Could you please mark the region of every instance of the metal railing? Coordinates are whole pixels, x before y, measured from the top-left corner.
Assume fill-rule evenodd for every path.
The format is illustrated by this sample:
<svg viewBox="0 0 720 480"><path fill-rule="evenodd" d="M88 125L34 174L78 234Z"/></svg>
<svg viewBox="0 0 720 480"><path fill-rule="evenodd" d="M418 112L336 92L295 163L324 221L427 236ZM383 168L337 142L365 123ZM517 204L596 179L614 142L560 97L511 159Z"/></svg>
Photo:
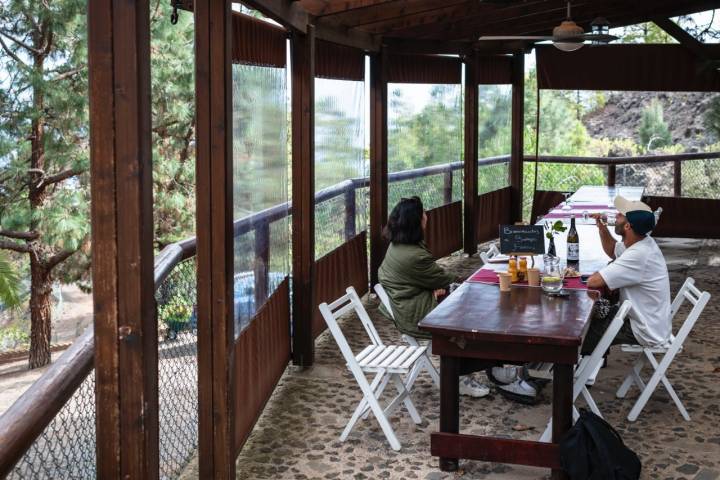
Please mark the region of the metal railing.
<svg viewBox="0 0 720 480"><path fill-rule="evenodd" d="M95 477L95 383L93 365L93 331L90 326L0 418L0 477L44 479L76 478L84 480ZM197 337L195 321L195 239L191 238L165 247L155 258L155 283L159 323L159 370L160 478L176 478L192 457L197 445ZM255 305L261 305L269 293L270 225L290 215L291 203L287 202L264 210L234 222L234 237L254 232L255 236ZM344 204L343 237L348 240L357 234L358 191L369 188L369 178L358 178L345 181L317 192L315 200L317 206L340 198ZM451 201L453 194L454 172L463 168L461 162L445 164L389 174L389 184L442 175L442 202ZM483 159L482 164L495 164L509 161L509 157Z"/></svg>
<svg viewBox="0 0 720 480"><path fill-rule="evenodd" d="M93 363L93 333L90 327L56 361L0 418L0 477L8 475L12 478L93 478L95 474L95 411ZM161 478L175 478L193 455L197 444L197 340L194 321L195 291L195 238L166 246L155 258L155 285L162 339L159 343L160 436ZM673 163L673 190L685 192L682 179L687 178L688 169L676 166L688 162L718 162L720 152L691 154L604 158L542 156L537 160L540 165L556 164L605 167L601 180L592 183L611 183L618 178L618 167L637 164L648 165ZM235 237L255 232L255 296L258 306L267 298L269 286L270 225L290 215L290 202L274 206L234 222ZM369 187L369 178L358 178L345 181L317 192L315 200L316 205L338 200L343 203L342 236L350 240L357 232L358 192ZM441 176L440 188L434 194L443 204L452 201L458 178L455 172L463 168L462 161L388 174L389 185ZM479 160L480 167L505 164L511 159L508 155ZM712 186L715 198L720 198L720 186ZM525 156L526 165L535 162L534 157ZM561 189L555 178L551 189ZM507 179L503 177L496 185L506 185ZM575 178L576 182L587 182L587 178Z"/></svg>

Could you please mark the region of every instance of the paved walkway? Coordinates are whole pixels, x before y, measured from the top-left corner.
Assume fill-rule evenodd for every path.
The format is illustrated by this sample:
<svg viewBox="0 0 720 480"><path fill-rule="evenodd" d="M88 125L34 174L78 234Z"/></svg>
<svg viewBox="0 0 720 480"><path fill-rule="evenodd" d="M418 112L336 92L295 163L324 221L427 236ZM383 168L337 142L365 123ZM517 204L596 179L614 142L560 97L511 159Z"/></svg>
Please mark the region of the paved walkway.
<svg viewBox="0 0 720 480"><path fill-rule="evenodd" d="M361 395L346 369L334 341L326 332L317 341L315 367L305 370L289 367L237 461L237 479L420 479L537 479L549 476L547 470L471 461L461 461L461 472L446 475L437 469L437 460L429 454L429 435L438 428L439 394L428 376L421 376L413 392L414 401L425 421L416 427L403 410L390 419L404 448L399 453L391 450L375 421L371 419L358 424L344 444L337 439ZM671 271L671 286L674 293L687 275L693 276L701 288L710 290L714 297L668 374L692 416L690 423L684 421L664 391L657 391L636 423L629 423L625 418L637 394L635 390L627 400L615 400L614 393L630 360L620 353L612 352L608 368L601 371L592 393L605 417L618 429L627 444L638 453L643 463L643 479L686 479L705 480L720 479L720 324L717 320L720 309L720 243L711 241L660 241ZM550 412L551 387L546 387L541 405L529 407L508 401L495 392L483 399L462 398L461 430L468 433L504 435L512 438L535 439L540 435ZM388 342L399 342L399 336L391 323L378 313L376 299L368 301L368 310L383 339ZM447 268L468 275L478 268L480 259L455 256L443 260ZM349 317L344 321L345 333L355 348L364 344L359 322ZM185 478L196 478L197 468L195 463L186 471Z"/></svg>

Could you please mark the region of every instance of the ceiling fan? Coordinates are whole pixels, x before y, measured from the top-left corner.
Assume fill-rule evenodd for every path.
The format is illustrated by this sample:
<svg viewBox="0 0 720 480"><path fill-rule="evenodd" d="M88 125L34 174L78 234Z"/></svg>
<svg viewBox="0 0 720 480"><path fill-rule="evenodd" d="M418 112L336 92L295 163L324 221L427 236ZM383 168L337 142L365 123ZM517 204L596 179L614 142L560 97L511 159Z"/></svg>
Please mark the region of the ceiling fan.
<svg viewBox="0 0 720 480"><path fill-rule="evenodd" d="M568 0L567 7L567 18L558 26L554 28L551 36L479 36L478 41L526 40L537 42L551 40L554 46L563 51L572 51L577 50L583 46L586 40L592 41L593 44L606 44L619 38L609 34L609 22L603 18L596 18L592 23L592 33L585 33L582 27L578 26L575 22L571 20L571 4Z"/></svg>

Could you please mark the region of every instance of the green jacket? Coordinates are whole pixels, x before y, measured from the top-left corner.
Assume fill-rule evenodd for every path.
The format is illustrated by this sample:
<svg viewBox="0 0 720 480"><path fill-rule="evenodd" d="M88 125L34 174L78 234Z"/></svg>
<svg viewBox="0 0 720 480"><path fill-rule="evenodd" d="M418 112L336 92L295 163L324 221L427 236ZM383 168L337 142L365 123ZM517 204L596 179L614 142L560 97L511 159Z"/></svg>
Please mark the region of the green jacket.
<svg viewBox="0 0 720 480"><path fill-rule="evenodd" d="M379 280L389 296L396 326L403 333L408 334L414 337L429 338L429 334L418 329L417 324L438 304L433 295L434 290L445 288L454 281L455 276L447 272L435 262L434 258L423 242L416 245L391 243L379 270ZM380 311L388 317L392 318L381 304Z"/></svg>

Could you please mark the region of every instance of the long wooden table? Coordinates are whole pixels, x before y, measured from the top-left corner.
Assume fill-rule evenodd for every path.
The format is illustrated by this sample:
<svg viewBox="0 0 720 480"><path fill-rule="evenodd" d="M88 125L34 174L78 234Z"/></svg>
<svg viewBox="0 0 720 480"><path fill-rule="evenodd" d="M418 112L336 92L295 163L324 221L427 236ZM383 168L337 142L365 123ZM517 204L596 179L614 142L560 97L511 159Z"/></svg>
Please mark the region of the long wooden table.
<svg viewBox="0 0 720 480"><path fill-rule="evenodd" d="M466 282L456 290L419 324L420 328L432 334L432 353L440 356L441 376L440 431L431 435L431 454L440 457L440 468L446 472L458 469L458 459L463 458L552 468L554 480L567 478L560 469L558 441L572 424L572 392L573 370L596 296L595 292L583 290L571 290L568 297L549 297L539 288L515 287L508 293L501 292L497 286ZM496 361L505 363L548 362L553 363L553 443L547 443L463 434L459 433L459 375L464 372L463 364L479 360Z"/></svg>
<svg viewBox="0 0 720 480"><path fill-rule="evenodd" d="M498 286L465 282L418 324L420 328L432 334L432 353L440 356L441 376L440 431L431 435L431 454L440 457L440 468L448 472L458 469L458 459L472 459L551 468L554 480L567 478L560 468L558 442L572 424L572 391L573 371L598 293L581 290L569 290L569 297L549 297L540 288L514 287L507 293L500 292ZM544 362L553 363L553 422L552 443L548 443L461 434L459 430L459 376L468 370L468 364L479 361L510 363ZM596 225L577 225L580 242L580 273L592 273L603 267L610 259L603 251ZM555 239L557 252L563 258L566 253L566 234L561 234ZM488 264L485 268L496 270L507 270L507 264ZM536 266L542 269L542 256L536 256Z"/></svg>

